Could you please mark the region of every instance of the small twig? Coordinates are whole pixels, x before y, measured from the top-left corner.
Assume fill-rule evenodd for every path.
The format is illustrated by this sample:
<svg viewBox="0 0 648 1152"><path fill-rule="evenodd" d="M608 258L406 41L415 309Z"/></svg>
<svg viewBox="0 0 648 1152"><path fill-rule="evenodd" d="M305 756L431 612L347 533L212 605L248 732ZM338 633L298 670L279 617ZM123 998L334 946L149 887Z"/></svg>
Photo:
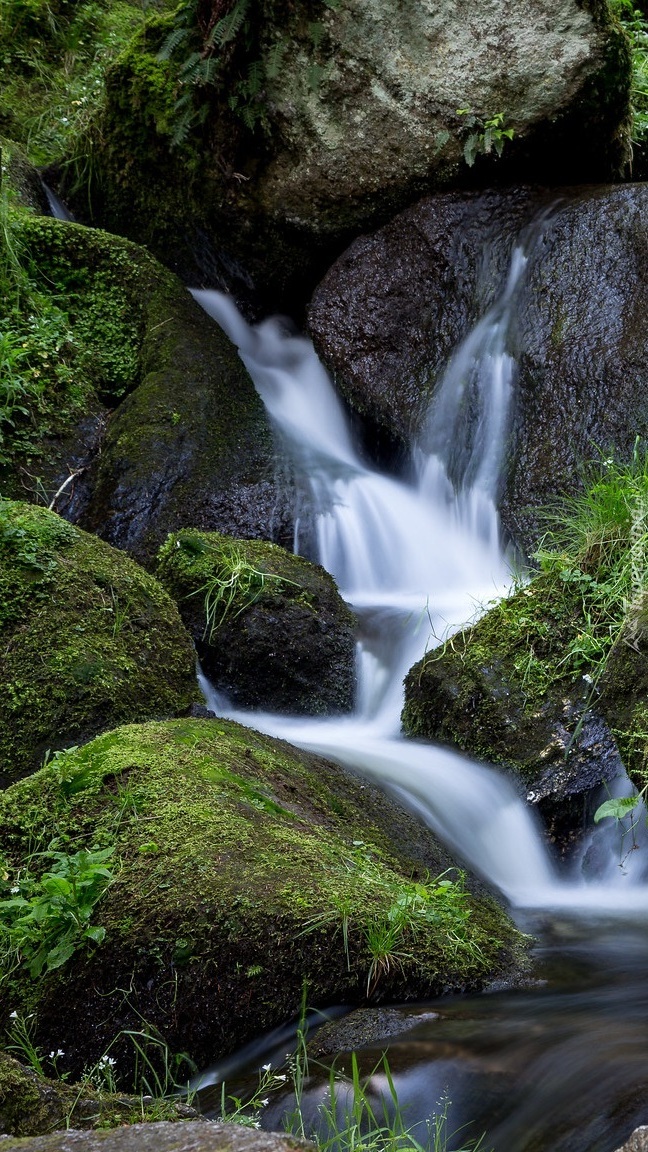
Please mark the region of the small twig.
<svg viewBox="0 0 648 1152"><path fill-rule="evenodd" d="M71 473L61 485L55 494L48 506L48 510L53 510L57 500L59 497L73 480L74 479L85 471L86 467L84 466Z"/></svg>

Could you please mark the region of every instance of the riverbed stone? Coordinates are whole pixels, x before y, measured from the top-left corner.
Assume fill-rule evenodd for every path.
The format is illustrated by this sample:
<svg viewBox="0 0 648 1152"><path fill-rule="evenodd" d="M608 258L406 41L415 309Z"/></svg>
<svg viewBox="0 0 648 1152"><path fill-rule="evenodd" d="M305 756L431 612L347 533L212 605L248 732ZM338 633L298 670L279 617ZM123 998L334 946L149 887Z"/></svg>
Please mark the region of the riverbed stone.
<svg viewBox="0 0 648 1152"><path fill-rule="evenodd" d="M423 997L451 989L483 987L499 973L518 969L521 939L501 908L470 881L465 890L445 851L415 819L368 784L334 764L229 721L189 718L120 728L62 756L0 795L0 845L6 889L30 855L29 871L47 868L47 847L55 835L70 853L80 845L112 846L114 880L93 908L93 925L106 929L103 943L80 943L68 962L34 981L23 962L0 988L0 1024L14 1010L36 1012L35 1041L45 1050L63 1048L59 1069L76 1075L109 1049L124 1074L135 1058L125 1030L148 1028L167 1043L171 1053L184 1052L202 1067L299 1013L304 983L311 1004L376 1002ZM418 913L405 926L392 955L370 947L371 932L387 920L397 901L413 901ZM46 856L33 858L33 844L42 844Z"/></svg>
<svg viewBox="0 0 648 1152"><path fill-rule="evenodd" d="M341 597L331 576L321 567L268 542L238 540L215 533L187 530L171 534L160 551L156 575L178 604L179 611L194 640L203 670L215 687L226 694L236 706L258 708L289 714L334 714L352 709L355 684L355 617Z"/></svg>
<svg viewBox="0 0 648 1152"><path fill-rule="evenodd" d="M507 346L518 364L518 379L503 452L500 504L506 534L528 553L535 550L541 531L537 509L582 485L582 461L609 454L623 460L631 458L636 438L648 435L648 382L644 368L648 353L648 299L644 272L648 242L648 184L570 190L513 189L480 193L448 193L423 200L373 235L359 238L327 273L312 300L308 322L316 347L348 402L407 450L413 437L425 450L432 426L426 423L437 385L454 349L504 289L513 242L538 214L549 213L529 249L528 263L510 315Z"/></svg>
<svg viewBox="0 0 648 1152"><path fill-rule="evenodd" d="M240 1125L209 1122L186 1122L180 1125L166 1121L155 1123L134 1124L114 1130L81 1131L72 1129L26 1139L10 1138L2 1141L2 1147L8 1152L312 1152L315 1145L308 1141L278 1133L263 1132Z"/></svg>
<svg viewBox="0 0 648 1152"><path fill-rule="evenodd" d="M550 838L561 852L569 853L592 818L599 785L622 775L625 769L613 731L618 728L619 716L598 697L586 661L579 675L565 656L586 623L580 587L543 574L513 595L495 604L484 616L429 653L410 670L405 683L404 728L407 735L436 740L500 767L516 782L521 795L540 812Z"/></svg>
<svg viewBox="0 0 648 1152"><path fill-rule="evenodd" d="M44 508L0 500L0 632L2 640L0 662L0 782L2 786L41 766L44 757L72 744L80 744L106 729L127 721L175 715L187 711L197 696L194 648L175 605L161 585L128 557Z"/></svg>
<svg viewBox="0 0 648 1152"><path fill-rule="evenodd" d="M250 36L220 45L212 89L196 86L195 97L205 116L179 133L178 80L183 58L192 43L203 49L197 30L180 31L182 50L159 53L174 27L172 19L156 16L106 73L104 104L77 144L79 159L91 149L93 166L70 165L68 178L80 208L105 226L144 242L195 282L236 285L245 292L251 277L268 300L284 302L288 290L304 285L350 237L388 218L426 191L472 178L465 157L477 154L476 170L482 183L497 173L561 181L611 179L629 159L630 54L626 38L601 0L545 2L463 0L405 9L395 0L345 0L313 6L301 0L288 6L264 0L250 19ZM486 122L499 115L503 158L485 143ZM249 71L257 91L240 81Z"/></svg>

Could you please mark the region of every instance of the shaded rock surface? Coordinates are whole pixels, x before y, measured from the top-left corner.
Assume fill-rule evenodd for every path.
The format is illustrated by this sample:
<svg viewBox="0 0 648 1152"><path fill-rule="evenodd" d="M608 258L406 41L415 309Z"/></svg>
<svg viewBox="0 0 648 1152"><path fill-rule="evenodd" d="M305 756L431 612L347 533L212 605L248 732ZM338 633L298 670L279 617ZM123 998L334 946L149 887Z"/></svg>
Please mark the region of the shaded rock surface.
<svg viewBox="0 0 648 1152"><path fill-rule="evenodd" d="M507 346L520 368L505 453L508 466L501 495L502 517L509 534L528 551L537 543L538 523L533 509L581 483L580 464L600 451L629 459L636 437L648 433L648 380L644 368L648 352L648 283L646 276L648 186L644 184L558 192L523 189L479 194L449 193L425 199L373 235L359 238L329 271L314 295L308 321L317 348L350 404L407 445L413 435L425 448L427 415L439 379L456 344L503 291L514 240L534 216L555 204L551 215L530 248L526 271L516 295L508 326Z"/></svg>
<svg viewBox="0 0 648 1152"><path fill-rule="evenodd" d="M173 601L157 581L126 556L43 508L0 500L0 685L0 782L2 786L40 766L46 752L88 740L98 732L127 721L174 715L186 711L197 697L194 649Z"/></svg>
<svg viewBox="0 0 648 1152"><path fill-rule="evenodd" d="M432 1011L424 1012L385 1007L386 1008L363 1008L357 1009L341 1019L329 1021L320 1028L308 1045L308 1055L316 1060L342 1052L348 1052L383 1042L402 1035L423 1021L431 1021L438 1015Z"/></svg>
<svg viewBox="0 0 648 1152"><path fill-rule="evenodd" d="M232 344L217 325L206 316L180 283L144 250L119 238L69 223L26 216L20 221L20 236L39 287L68 308L73 336L83 346L88 384L83 400L56 436L45 437L10 468L0 469L1 488L6 495L37 498L57 492L56 510L145 562L151 559L168 532L188 524L248 536L275 537L285 531L286 511L275 480L274 441L263 406ZM54 385L47 385L47 404L53 404Z"/></svg>
<svg viewBox="0 0 648 1152"><path fill-rule="evenodd" d="M637 604L632 607L622 630L610 653L600 685L600 708L613 730L625 764L631 777L638 788L642 789L648 782L646 770L648 743L648 595L644 594Z"/></svg>
<svg viewBox="0 0 648 1152"><path fill-rule="evenodd" d="M9 888L27 853L34 867L33 844L48 845L55 834L68 847L110 844L121 868L93 910L93 923L107 930L102 944L78 949L66 964L35 982L21 963L0 989L0 1015L5 1023L13 1010L36 1012L35 1041L45 1050L63 1048L58 1071L76 1073L109 1049L126 1076L135 1052L123 1029L157 1028L173 1052L185 1052L202 1067L299 1013L304 979L314 1004L363 1002L369 985L375 1000L418 998L453 988L480 987L521 964L521 939L500 907L471 884L465 894L431 880L453 864L428 831L406 812L345 770L282 742L224 720L186 719L119 728L62 757L0 795L0 844ZM399 965L374 967L367 932L387 919L397 900L417 900L418 913L403 931ZM342 929L347 924L347 952Z"/></svg>
<svg viewBox="0 0 648 1152"><path fill-rule="evenodd" d="M616 731L617 722L610 708L602 716L602 704L592 691L591 678L576 675L563 661L567 648L582 626L583 607L579 592L541 576L515 595L496 604L477 624L468 627L417 663L406 677L403 725L409 735L437 740L510 771L528 801L537 806L551 837L562 851L569 848L592 818L595 793L600 784L621 775L625 769L608 722Z"/></svg>
<svg viewBox="0 0 648 1152"><path fill-rule="evenodd" d="M634 1130L629 1139L616 1152L647 1152L648 1148L648 1126L642 1126Z"/></svg>
<svg viewBox="0 0 648 1152"><path fill-rule="evenodd" d="M72 1127L87 1129L132 1123L146 1115L147 1109L153 1105L159 1119L161 1111L170 1120L192 1117L198 1119L195 1110L184 1104L171 1101L153 1101L144 1097L131 1097L96 1091L90 1084L70 1084L40 1076L5 1053L0 1053L0 1132L22 1137L51 1133L54 1129Z"/></svg>
<svg viewBox="0 0 648 1152"><path fill-rule="evenodd" d="M2 1147L8 1152L297 1152L311 1150L315 1147L309 1142L280 1134L257 1131L237 1125L208 1122L186 1122L180 1125L167 1122L135 1124L117 1130L88 1132L71 1130L25 1139L10 1138L2 1141Z"/></svg>
<svg viewBox="0 0 648 1152"><path fill-rule="evenodd" d="M390 216L428 189L467 178L463 149L472 130L457 109L469 110L477 120L472 132L477 142L486 120L501 113L515 137L506 143L510 158L507 168L519 177L592 180L611 179L628 158L628 100L630 65L628 42L602 2L500 0L486 4L471 0L405 9L395 0L345 0L313 6L300 0L288 7L263 0L249 14L254 60L242 58L243 47L230 44L202 130L184 140L184 150L171 147L176 125L177 65L156 55L172 25L150 26L139 42L124 53L107 76L105 104L91 131L93 208L97 222L151 245L156 254L215 286L235 280L245 289L245 269L267 293L284 296L287 285L308 277L343 239ZM244 115L235 117L227 101L252 62L263 86L258 95L235 96ZM495 152L479 158L484 172L492 171ZM241 124L245 117L256 124L253 133Z"/></svg>
<svg viewBox="0 0 648 1152"><path fill-rule="evenodd" d="M353 704L355 680L355 618L337 591L334 580L324 569L267 542L235 540L213 533L189 530L171 535L160 551L156 575L178 603L179 611L196 644L203 669L216 688L224 692L239 706L263 708L277 712L316 714L350 711Z"/></svg>

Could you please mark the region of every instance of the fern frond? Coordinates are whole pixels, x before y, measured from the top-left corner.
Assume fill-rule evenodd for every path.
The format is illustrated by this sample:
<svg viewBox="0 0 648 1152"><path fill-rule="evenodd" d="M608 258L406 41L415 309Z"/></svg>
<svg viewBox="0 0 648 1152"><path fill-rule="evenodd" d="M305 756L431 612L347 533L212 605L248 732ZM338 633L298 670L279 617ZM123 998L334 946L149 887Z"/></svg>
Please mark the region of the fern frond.
<svg viewBox="0 0 648 1152"><path fill-rule="evenodd" d="M177 50L189 37L189 32L187 28L183 27L176 27L167 37L158 52L157 57L158 60L169 60Z"/></svg>
<svg viewBox="0 0 648 1152"><path fill-rule="evenodd" d="M265 70L267 78L273 80L280 74L285 50L285 43L276 41L269 50L266 56Z"/></svg>

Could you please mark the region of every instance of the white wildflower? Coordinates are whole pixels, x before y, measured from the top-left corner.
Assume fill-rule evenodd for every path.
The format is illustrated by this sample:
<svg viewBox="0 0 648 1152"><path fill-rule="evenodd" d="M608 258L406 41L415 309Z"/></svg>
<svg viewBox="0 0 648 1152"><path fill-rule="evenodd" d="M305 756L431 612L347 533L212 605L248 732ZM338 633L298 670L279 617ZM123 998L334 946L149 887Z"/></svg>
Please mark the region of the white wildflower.
<svg viewBox="0 0 648 1152"><path fill-rule="evenodd" d="M593 677L589 674L584 674L582 678L586 683L591 684L593 683Z"/></svg>
<svg viewBox="0 0 648 1152"><path fill-rule="evenodd" d="M18 1012L14 1010L10 1014L10 1019L17 1019L18 1017Z"/></svg>

